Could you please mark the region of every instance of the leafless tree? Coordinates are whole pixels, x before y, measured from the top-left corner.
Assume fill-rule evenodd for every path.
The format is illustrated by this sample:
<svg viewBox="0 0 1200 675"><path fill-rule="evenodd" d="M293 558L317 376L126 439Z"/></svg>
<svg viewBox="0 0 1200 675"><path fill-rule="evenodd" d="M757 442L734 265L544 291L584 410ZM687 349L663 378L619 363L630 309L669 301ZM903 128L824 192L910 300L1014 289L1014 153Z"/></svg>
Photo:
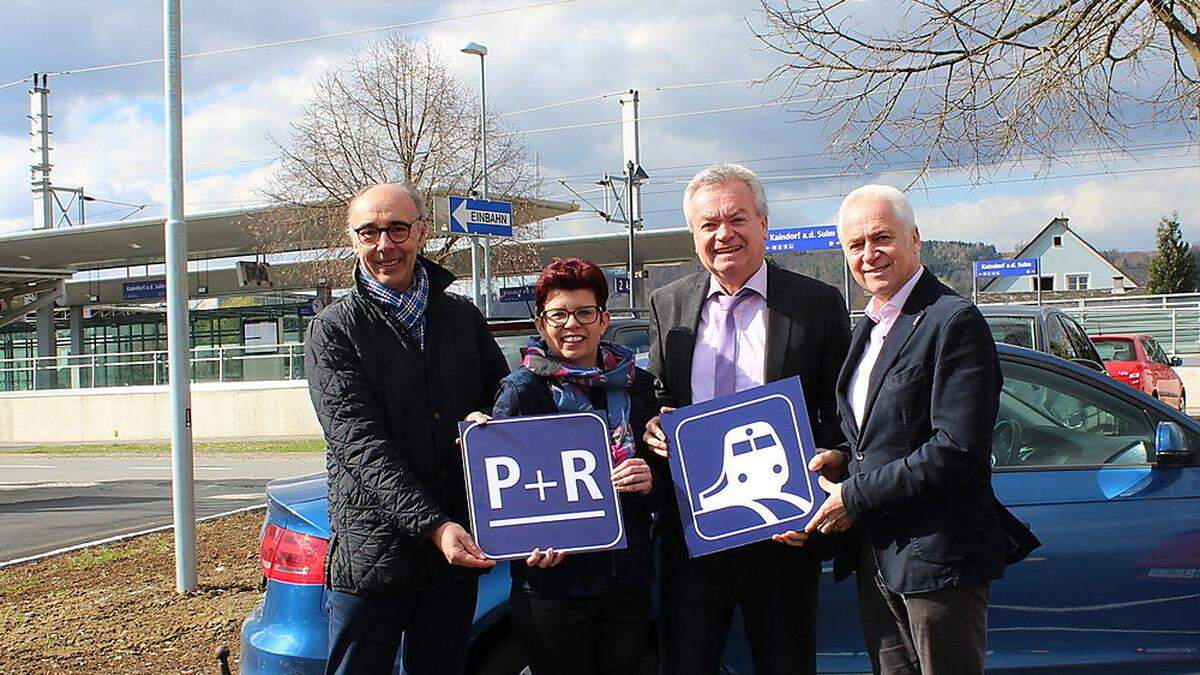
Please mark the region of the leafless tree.
<svg viewBox="0 0 1200 675"><path fill-rule="evenodd" d="M282 207L271 216L250 221L248 225L263 253L306 249L308 264L300 276L316 284L320 278L344 283L351 256L344 211L350 196L366 185L407 179L427 195L426 209L433 215L435 195L481 192L482 178L478 93L456 79L433 46L395 37L368 44L320 78L286 141L275 141L279 154L278 166L266 190L268 198ZM524 144L515 135L503 135L494 116L488 115L489 194L518 198L536 196L537 168ZM502 274L534 254L519 242L537 234L536 225L517 227L513 241L498 241L493 245L494 271ZM432 232L425 253L436 262L445 259L460 243L460 237Z"/></svg>
<svg viewBox="0 0 1200 675"><path fill-rule="evenodd" d="M933 166L968 167L976 171L998 161L1034 157L1047 161L1075 146L1118 148L1138 129L1187 119L1195 113L1200 89L1196 66L1200 63L1200 0L901 0L894 16L856 16L863 3L847 0L762 0L766 26L755 30L757 37L785 59L773 75L789 84L786 95L801 117L828 122L833 144L860 166L882 157L909 159L922 175Z"/></svg>

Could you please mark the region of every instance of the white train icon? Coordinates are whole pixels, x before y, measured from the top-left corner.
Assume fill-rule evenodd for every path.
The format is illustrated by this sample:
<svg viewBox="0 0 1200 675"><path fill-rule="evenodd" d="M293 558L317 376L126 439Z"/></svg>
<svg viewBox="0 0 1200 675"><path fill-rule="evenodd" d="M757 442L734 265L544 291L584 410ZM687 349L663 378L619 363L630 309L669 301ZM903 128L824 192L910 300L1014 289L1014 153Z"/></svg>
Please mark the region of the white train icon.
<svg viewBox="0 0 1200 675"><path fill-rule="evenodd" d="M812 501L785 491L791 472L784 446L772 425L764 420L729 429L724 436L722 474L714 484L699 493L700 514L736 506L744 507L754 511L768 526L796 514L778 515L760 500L780 500L796 507L805 515L812 509Z"/></svg>

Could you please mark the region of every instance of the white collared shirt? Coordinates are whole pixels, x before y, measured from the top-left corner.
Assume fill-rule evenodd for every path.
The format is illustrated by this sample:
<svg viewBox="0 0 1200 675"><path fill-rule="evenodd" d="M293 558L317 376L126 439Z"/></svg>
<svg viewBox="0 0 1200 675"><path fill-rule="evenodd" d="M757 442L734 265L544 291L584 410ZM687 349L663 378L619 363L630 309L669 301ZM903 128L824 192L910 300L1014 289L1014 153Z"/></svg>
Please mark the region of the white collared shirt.
<svg viewBox="0 0 1200 675"><path fill-rule="evenodd" d="M869 342L848 384L849 397L856 424L861 428L864 416L871 374L887 337L899 316L904 305L923 272L923 266L919 266L917 270L907 283L891 298L880 306L876 298L872 297L864 311L867 317L877 324L871 328Z"/></svg>
<svg viewBox="0 0 1200 675"><path fill-rule="evenodd" d="M734 311L737 344L734 392L741 391L765 384L765 350L767 330L767 266L765 261L755 274L750 277L743 287L755 291L752 295L741 300ZM703 305L694 348L691 375L692 403L699 403L714 398L715 384L715 364L724 326L725 314L715 296L726 293L714 275L710 280Z"/></svg>

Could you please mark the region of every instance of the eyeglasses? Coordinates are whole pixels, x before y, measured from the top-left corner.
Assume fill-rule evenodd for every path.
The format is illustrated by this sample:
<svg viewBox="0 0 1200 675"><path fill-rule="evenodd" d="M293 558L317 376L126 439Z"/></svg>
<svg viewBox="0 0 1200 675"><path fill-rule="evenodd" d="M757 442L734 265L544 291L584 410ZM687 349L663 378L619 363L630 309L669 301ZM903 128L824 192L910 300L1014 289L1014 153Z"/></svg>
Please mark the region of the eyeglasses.
<svg viewBox="0 0 1200 675"><path fill-rule="evenodd" d="M419 219L411 223L400 223L382 228L366 225L353 230L362 244L372 245L376 243L381 233L385 233L393 244L403 244L410 238L412 228L424 220Z"/></svg>
<svg viewBox="0 0 1200 675"><path fill-rule="evenodd" d="M569 318L573 316L579 325L590 325L596 323L604 310L600 307L595 305L586 305L573 310L559 309L544 310L538 314L551 325L557 327L563 326L568 322Z"/></svg>

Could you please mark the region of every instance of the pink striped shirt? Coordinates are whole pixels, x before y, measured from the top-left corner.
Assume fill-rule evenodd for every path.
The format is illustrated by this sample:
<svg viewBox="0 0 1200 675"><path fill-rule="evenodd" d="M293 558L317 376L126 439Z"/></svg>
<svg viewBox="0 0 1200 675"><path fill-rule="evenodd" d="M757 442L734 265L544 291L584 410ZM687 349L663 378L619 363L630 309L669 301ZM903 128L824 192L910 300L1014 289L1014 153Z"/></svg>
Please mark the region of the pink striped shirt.
<svg viewBox="0 0 1200 675"><path fill-rule="evenodd" d="M737 333L735 391L742 391L764 384L766 334L767 330L767 267L765 261L743 286L755 292L738 303L734 310L734 319ZM716 361L726 315L715 296L725 293L716 277L711 277L701 314L693 355L691 378L692 402L699 403L714 398Z"/></svg>

